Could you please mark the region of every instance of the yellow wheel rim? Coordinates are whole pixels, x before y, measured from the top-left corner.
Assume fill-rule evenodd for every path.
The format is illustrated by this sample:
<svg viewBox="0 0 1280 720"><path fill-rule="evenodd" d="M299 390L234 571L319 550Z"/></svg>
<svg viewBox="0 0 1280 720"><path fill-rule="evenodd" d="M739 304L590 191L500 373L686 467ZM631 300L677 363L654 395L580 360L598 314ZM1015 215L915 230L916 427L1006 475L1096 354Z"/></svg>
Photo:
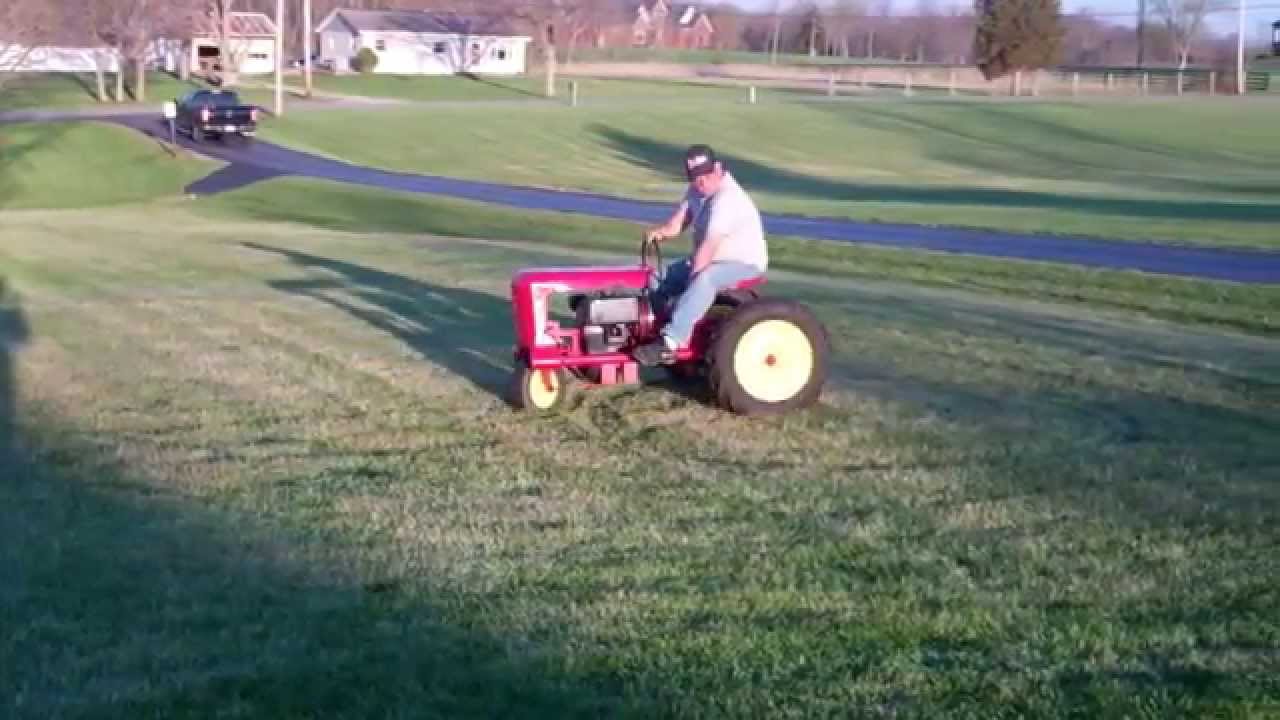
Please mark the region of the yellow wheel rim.
<svg viewBox="0 0 1280 720"><path fill-rule="evenodd" d="M806 334L795 324L781 320L767 320L754 325L744 333L738 342L733 361L735 373L741 387L746 393L763 402L774 403L788 400L801 392L811 377L814 366L814 350Z"/></svg>
<svg viewBox="0 0 1280 720"><path fill-rule="evenodd" d="M548 372L546 378L549 382L544 382L544 375L542 371L534 369L530 371L527 376L528 394L531 404L539 410L545 410L551 408L555 403L560 393L560 381L559 374L555 372Z"/></svg>

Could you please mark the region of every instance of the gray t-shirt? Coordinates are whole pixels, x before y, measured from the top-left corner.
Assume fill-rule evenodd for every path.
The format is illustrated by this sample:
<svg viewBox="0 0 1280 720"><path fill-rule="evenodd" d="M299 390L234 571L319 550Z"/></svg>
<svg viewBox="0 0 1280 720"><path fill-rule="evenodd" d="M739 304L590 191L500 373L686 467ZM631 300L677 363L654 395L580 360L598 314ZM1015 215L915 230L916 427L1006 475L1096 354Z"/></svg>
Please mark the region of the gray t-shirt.
<svg viewBox="0 0 1280 720"><path fill-rule="evenodd" d="M692 249L695 253L709 233L726 235L712 261L737 261L752 265L764 272L768 265L768 256L761 217L756 205L727 170L720 189L713 195L705 198L691 188L686 194L693 233Z"/></svg>

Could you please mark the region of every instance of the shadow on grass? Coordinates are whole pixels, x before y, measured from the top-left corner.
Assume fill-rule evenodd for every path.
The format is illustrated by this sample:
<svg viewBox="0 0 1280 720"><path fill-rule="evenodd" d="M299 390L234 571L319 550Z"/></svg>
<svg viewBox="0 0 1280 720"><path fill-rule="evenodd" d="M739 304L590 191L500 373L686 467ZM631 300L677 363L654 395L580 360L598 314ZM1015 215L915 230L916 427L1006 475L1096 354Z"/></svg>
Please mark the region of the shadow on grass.
<svg viewBox="0 0 1280 720"><path fill-rule="evenodd" d="M277 254L309 272L304 278L270 281L272 288L323 302L397 338L430 361L469 381L479 389L501 399L511 372L510 349L513 335L509 303L490 294L436 285L400 275L342 261L255 243L243 243L250 249Z"/></svg>
<svg viewBox="0 0 1280 720"><path fill-rule="evenodd" d="M359 577L338 560L343 551L303 529L268 528L252 518L195 503L179 488L144 479L119 463L111 437L94 438L43 422L40 434L26 438L24 459L8 465L0 491L0 613L6 628L0 639L0 715L14 720L59 717L533 717L604 717L628 714L620 693L607 678L568 674L554 656L485 630L458 625L443 618L484 614L476 598L433 586L432 578L411 577L412 591L396 579Z"/></svg>
<svg viewBox="0 0 1280 720"><path fill-rule="evenodd" d="M1275 162L1269 157L1228 157L1191 147L1089 131L1033 113L1027 108L994 105L957 106L946 113L948 121L923 113L905 111L899 108L862 106L848 116L865 125L893 133L911 132L938 161L1003 176L1029 176L1053 180L1075 180L1085 173L1091 180L1104 177L1121 186L1132 184L1145 159L1152 159L1177 172L1185 172L1191 177L1182 177L1163 169L1142 176L1142 187L1172 191L1248 194L1272 198L1280 191L1280 183L1219 181L1200 169L1228 164L1256 172L1270 172Z"/></svg>
<svg viewBox="0 0 1280 720"><path fill-rule="evenodd" d="M979 188L912 186L857 183L797 173L745 159L728 148L716 148L726 165L748 190L803 198L862 203L908 203L933 206L959 205L1071 211L1115 216L1269 223L1280 221L1280 205L1198 201L1150 200L1064 195L1050 193ZM587 129L599 137L603 144L633 164L673 182L683 181L679 169L685 148L597 123Z"/></svg>
<svg viewBox="0 0 1280 720"><path fill-rule="evenodd" d="M28 340L30 330L23 310L14 293L10 290L4 277L0 275L0 468L11 468L14 460L16 424L17 390L13 357L20 346Z"/></svg>

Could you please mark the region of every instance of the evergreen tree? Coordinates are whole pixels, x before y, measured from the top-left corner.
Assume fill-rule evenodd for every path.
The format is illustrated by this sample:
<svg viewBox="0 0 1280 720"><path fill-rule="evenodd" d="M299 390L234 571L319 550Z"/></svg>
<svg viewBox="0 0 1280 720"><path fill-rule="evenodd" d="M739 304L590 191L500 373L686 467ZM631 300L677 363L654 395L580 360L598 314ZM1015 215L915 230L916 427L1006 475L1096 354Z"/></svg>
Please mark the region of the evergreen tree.
<svg viewBox="0 0 1280 720"><path fill-rule="evenodd" d="M974 0L977 19L974 47L976 65L987 80L1004 76L1018 70L1038 69L1054 65L1058 62L1065 32L1061 19L1060 0Z"/></svg>

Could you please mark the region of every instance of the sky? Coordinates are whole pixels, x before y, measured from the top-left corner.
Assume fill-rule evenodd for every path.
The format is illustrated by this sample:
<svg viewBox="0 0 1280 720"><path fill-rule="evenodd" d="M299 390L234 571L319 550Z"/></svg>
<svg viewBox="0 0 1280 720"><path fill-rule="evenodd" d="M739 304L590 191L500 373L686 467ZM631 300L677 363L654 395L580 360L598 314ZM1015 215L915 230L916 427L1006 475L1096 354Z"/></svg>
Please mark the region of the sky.
<svg viewBox="0 0 1280 720"><path fill-rule="evenodd" d="M1259 42L1270 39L1270 24L1280 18L1280 0L1245 0L1245 23L1246 37L1250 40ZM1118 24L1134 26L1137 7L1137 0L1062 0L1063 11L1068 13L1087 8L1100 15L1104 14L1123 13L1106 18ZM1209 15L1206 21L1214 32L1234 34L1238 23L1237 10L1239 0L1210 0L1212 6L1224 8ZM774 0L726 0L749 10L763 10L772 7ZM972 2L964 0L933 0L941 10L953 6L972 8ZM918 0L892 0L895 11L908 12L916 7ZM1147 0L1148 10L1154 4L1154 0Z"/></svg>

